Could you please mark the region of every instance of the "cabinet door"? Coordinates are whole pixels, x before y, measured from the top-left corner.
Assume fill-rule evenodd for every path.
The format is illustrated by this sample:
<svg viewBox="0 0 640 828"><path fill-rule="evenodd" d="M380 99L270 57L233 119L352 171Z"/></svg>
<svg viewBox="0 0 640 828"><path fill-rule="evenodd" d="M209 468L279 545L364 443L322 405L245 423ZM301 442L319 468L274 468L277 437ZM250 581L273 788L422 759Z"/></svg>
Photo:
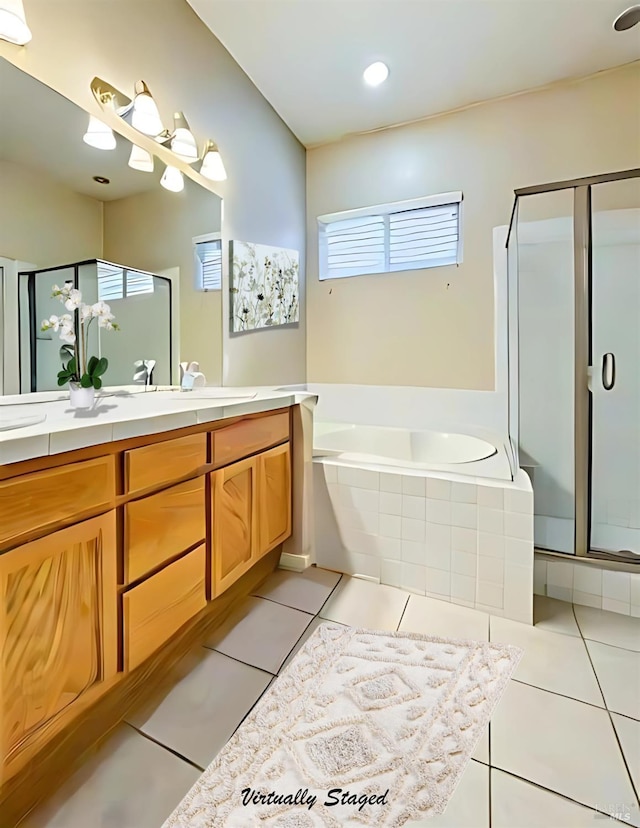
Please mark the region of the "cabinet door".
<svg viewBox="0 0 640 828"><path fill-rule="evenodd" d="M262 556L289 537L291 533L291 463L290 444L286 443L260 454L257 458L257 480L259 508L258 513L259 543L257 557Z"/></svg>
<svg viewBox="0 0 640 828"><path fill-rule="evenodd" d="M250 568L255 560L257 546L256 529L257 502L256 493L256 458L250 458L211 473L212 514L212 586L213 598L219 595Z"/></svg>
<svg viewBox="0 0 640 828"><path fill-rule="evenodd" d="M117 661L117 608L115 512L110 513L64 529L0 555L0 678L1 750L6 764L38 747L32 737L59 713L79 699L84 693L115 674Z"/></svg>

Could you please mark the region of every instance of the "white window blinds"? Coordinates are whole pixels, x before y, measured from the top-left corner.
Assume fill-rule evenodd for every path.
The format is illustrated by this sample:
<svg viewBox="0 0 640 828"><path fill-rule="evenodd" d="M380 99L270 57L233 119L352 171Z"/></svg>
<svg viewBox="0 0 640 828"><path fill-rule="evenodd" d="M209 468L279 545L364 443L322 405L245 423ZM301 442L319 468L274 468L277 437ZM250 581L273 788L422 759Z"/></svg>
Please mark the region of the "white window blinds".
<svg viewBox="0 0 640 828"><path fill-rule="evenodd" d="M432 267L459 263L461 259L460 204L463 195L457 192L403 202L319 217L319 279L327 279Z"/></svg>
<svg viewBox="0 0 640 828"><path fill-rule="evenodd" d="M141 294L154 293L153 274L132 270L105 262L97 261L98 300L109 302Z"/></svg>
<svg viewBox="0 0 640 828"><path fill-rule="evenodd" d="M361 274L383 272L385 264L385 223L382 216L374 216L334 221L324 226L323 241L326 278L336 278Z"/></svg>
<svg viewBox="0 0 640 828"><path fill-rule="evenodd" d="M108 302L123 298L124 294L124 269L116 265L112 265L108 263L98 261L97 266L98 300Z"/></svg>
<svg viewBox="0 0 640 828"><path fill-rule="evenodd" d="M153 293L154 289L153 274L130 270L126 270L125 284L127 297L143 294Z"/></svg>
<svg viewBox="0 0 640 828"><path fill-rule="evenodd" d="M222 284L222 244L220 239L209 239L211 240L194 241L194 248L196 260L197 278L197 285L198 289L206 291L215 290L221 290Z"/></svg>

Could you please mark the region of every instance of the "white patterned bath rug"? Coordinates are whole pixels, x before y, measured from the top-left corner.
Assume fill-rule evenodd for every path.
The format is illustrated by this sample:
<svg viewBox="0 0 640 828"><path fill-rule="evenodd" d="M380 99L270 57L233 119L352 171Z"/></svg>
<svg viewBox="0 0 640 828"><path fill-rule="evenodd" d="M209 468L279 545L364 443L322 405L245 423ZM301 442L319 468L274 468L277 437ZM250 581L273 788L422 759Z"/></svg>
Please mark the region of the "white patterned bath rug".
<svg viewBox="0 0 640 828"><path fill-rule="evenodd" d="M523 651L510 645L357 629L327 623L319 626L168 819L163 828L333 828L375 826L395 827L442 813Z"/></svg>

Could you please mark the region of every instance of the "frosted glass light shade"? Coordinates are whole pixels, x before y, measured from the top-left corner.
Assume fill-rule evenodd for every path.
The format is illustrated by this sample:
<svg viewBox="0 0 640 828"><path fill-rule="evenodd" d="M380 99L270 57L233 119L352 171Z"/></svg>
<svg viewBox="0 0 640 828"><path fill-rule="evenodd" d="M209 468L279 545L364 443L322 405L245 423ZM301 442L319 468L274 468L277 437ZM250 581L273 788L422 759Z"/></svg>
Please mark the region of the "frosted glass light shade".
<svg viewBox="0 0 640 828"><path fill-rule="evenodd" d="M153 172L154 166L154 161L153 157L150 153L134 144L131 151L128 164L133 169L146 172Z"/></svg>
<svg viewBox="0 0 640 828"><path fill-rule="evenodd" d="M83 141L87 144L95 148L102 150L112 150L116 148L116 139L111 128L94 116L90 116L89 125L86 132L83 137Z"/></svg>
<svg viewBox="0 0 640 828"><path fill-rule="evenodd" d="M0 0L0 38L16 45L24 45L32 39L31 31L27 25L22 0Z"/></svg>
<svg viewBox="0 0 640 828"><path fill-rule="evenodd" d="M194 163L198 158L198 154L197 143L182 112L180 112L174 114L174 131L170 146L171 149L179 158L187 163Z"/></svg>
<svg viewBox="0 0 640 828"><path fill-rule="evenodd" d="M160 182L164 188L172 192L181 192L184 188L184 179L181 171L176 168L171 166L167 166Z"/></svg>
<svg viewBox="0 0 640 828"><path fill-rule="evenodd" d="M217 147L213 142L209 142L206 149L200 171L202 175L210 180L217 181L224 181L227 177L226 171L220 154Z"/></svg>
<svg viewBox="0 0 640 828"><path fill-rule="evenodd" d="M157 107L145 83L141 81L136 84L136 96L134 100L131 120L132 126L145 134L152 136L156 136L162 132L164 128L161 121Z"/></svg>

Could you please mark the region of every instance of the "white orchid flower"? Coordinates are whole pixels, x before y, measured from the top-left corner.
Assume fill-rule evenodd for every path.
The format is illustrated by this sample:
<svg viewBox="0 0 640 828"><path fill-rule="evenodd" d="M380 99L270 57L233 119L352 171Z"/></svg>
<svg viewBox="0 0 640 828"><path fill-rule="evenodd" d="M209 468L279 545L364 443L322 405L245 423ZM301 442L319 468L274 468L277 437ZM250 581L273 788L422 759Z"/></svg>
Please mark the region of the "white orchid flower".
<svg viewBox="0 0 640 828"><path fill-rule="evenodd" d="M64 327L60 333L60 338L64 343L74 344L76 340L76 336L72 328Z"/></svg>
<svg viewBox="0 0 640 828"><path fill-rule="evenodd" d="M98 323L99 327L108 330L113 330L114 326L111 320L114 317L110 314L111 318L105 317L98 317Z"/></svg>
<svg viewBox="0 0 640 828"><path fill-rule="evenodd" d="M80 291L72 287L69 292L68 298L65 300L64 304L67 310L74 311L79 308L82 302L82 295Z"/></svg>
<svg viewBox="0 0 640 828"><path fill-rule="evenodd" d="M89 319L93 316L92 307L91 305L85 304L81 304L79 309L80 313L80 318L83 323L88 319Z"/></svg>
<svg viewBox="0 0 640 828"><path fill-rule="evenodd" d="M52 330L57 333L60 323L60 319L55 315L50 315L49 319L43 320L41 327L42 330Z"/></svg>
<svg viewBox="0 0 640 828"><path fill-rule="evenodd" d="M109 305L103 301L99 301L92 305L92 315L98 319L105 318L110 320L114 318Z"/></svg>

